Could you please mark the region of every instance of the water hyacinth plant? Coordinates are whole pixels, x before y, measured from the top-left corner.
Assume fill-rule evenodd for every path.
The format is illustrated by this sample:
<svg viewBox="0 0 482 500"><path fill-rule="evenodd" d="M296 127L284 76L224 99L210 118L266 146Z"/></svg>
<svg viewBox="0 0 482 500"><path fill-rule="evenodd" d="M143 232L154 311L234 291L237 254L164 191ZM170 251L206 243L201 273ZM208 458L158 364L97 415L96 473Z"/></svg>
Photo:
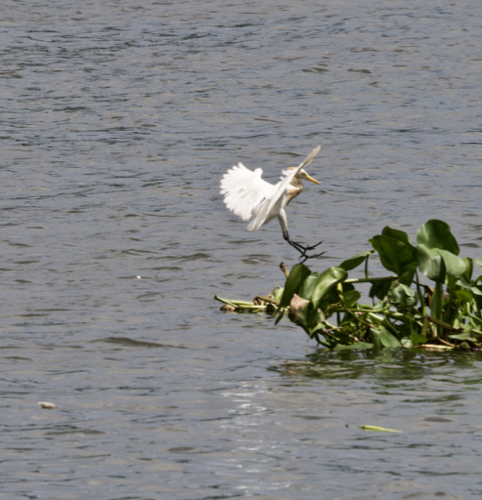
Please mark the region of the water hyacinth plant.
<svg viewBox="0 0 482 500"><path fill-rule="evenodd" d="M417 245L413 245L405 232L387 227L378 235L369 240L372 248L320 273L311 271L305 264L295 264L288 276L278 305L276 323L287 313L291 321L302 327L309 336L319 344L331 349L429 346L449 349L457 347L464 349L478 348L482 341L482 276L473 279L474 264L482 268L482 261L459 257L459 246L448 225L440 220L430 220L419 228L416 239ZM370 257L376 251L383 267L393 274L380 277L371 277L368 266ZM363 283L370 285L369 293L372 303L368 305L359 302L363 294L355 287ZM364 278L350 279L349 272L360 266L364 267ZM422 274L429 282L422 282Z"/></svg>
<svg viewBox="0 0 482 500"><path fill-rule="evenodd" d="M284 267L286 279L284 288L279 288L267 297L257 297L254 302L232 301L215 297L225 304L224 310L240 312L267 312L276 314L276 324L286 315L320 345L336 350L393 347L412 347L423 346L427 348L477 350L482 347L482 275L473 278L474 268L482 268L482 261L459 256L460 248L447 223L437 220L430 220L419 228L416 237L416 245L412 244L406 232L388 227L369 240L372 248L320 273L313 271L304 264L296 264L289 273ZM392 274L374 278L369 271L369 259L376 252L384 268ZM361 303L362 295L360 288L368 286L371 304ZM348 273L362 266L364 278L350 278Z"/></svg>

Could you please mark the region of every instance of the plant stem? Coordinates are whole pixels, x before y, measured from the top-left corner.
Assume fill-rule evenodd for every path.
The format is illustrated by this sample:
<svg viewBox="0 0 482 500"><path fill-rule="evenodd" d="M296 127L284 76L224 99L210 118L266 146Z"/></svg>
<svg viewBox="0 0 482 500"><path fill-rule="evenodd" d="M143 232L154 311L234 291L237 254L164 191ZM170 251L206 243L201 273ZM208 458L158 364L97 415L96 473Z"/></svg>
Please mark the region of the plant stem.
<svg viewBox="0 0 482 500"><path fill-rule="evenodd" d="M370 283L375 282L392 281L396 280L399 276L390 276L388 277L384 277L364 278L360 278L347 279L343 282L345 283Z"/></svg>
<svg viewBox="0 0 482 500"><path fill-rule="evenodd" d="M443 284L439 282L436 282L434 292L432 297L432 301L431 310L432 314L431 316L437 320L441 320L442 312L443 287ZM442 327L438 325L437 332L438 336L440 336L442 332Z"/></svg>
<svg viewBox="0 0 482 500"><path fill-rule="evenodd" d="M418 271L416 271L416 278L417 276L416 284L420 302L422 310L422 315L424 318L427 314L427 306L424 299L424 296L421 289L421 284L419 278Z"/></svg>

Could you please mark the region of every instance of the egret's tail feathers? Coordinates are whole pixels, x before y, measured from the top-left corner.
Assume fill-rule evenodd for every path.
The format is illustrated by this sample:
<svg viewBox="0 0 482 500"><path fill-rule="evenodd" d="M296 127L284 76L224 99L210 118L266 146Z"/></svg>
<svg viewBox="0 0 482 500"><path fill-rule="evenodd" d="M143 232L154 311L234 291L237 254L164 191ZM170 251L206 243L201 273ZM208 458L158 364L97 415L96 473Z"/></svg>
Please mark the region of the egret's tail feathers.
<svg viewBox="0 0 482 500"><path fill-rule="evenodd" d="M254 218L247 227L247 231L254 231L258 229L265 224L267 224L270 220L278 215L279 209L272 210L276 204L275 205L271 199L264 199L253 211Z"/></svg>
<svg viewBox="0 0 482 500"><path fill-rule="evenodd" d="M263 225L263 221L259 220L257 219L259 218L255 218L248 224L247 229L249 231L253 231L257 230Z"/></svg>

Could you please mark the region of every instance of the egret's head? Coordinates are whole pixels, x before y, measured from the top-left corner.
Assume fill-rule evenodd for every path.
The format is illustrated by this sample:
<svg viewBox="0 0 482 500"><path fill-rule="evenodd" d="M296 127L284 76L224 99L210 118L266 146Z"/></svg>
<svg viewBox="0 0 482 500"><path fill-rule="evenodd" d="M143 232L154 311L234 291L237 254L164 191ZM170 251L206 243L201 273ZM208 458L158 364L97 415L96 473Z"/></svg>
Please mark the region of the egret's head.
<svg viewBox="0 0 482 500"><path fill-rule="evenodd" d="M321 184L318 181L312 177L303 169L302 168L296 176L298 178L307 180L319 185ZM292 170L296 168L297 167L289 167L289 170Z"/></svg>

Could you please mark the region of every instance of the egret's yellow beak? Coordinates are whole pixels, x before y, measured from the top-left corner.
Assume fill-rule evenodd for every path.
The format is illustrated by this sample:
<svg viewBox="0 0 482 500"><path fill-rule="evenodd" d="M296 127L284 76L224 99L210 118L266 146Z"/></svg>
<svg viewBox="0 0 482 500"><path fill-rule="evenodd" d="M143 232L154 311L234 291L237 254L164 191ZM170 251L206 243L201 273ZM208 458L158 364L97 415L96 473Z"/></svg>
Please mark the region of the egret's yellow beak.
<svg viewBox="0 0 482 500"><path fill-rule="evenodd" d="M306 179L316 184L320 185L320 183L315 179L307 174L304 175L306 175Z"/></svg>

